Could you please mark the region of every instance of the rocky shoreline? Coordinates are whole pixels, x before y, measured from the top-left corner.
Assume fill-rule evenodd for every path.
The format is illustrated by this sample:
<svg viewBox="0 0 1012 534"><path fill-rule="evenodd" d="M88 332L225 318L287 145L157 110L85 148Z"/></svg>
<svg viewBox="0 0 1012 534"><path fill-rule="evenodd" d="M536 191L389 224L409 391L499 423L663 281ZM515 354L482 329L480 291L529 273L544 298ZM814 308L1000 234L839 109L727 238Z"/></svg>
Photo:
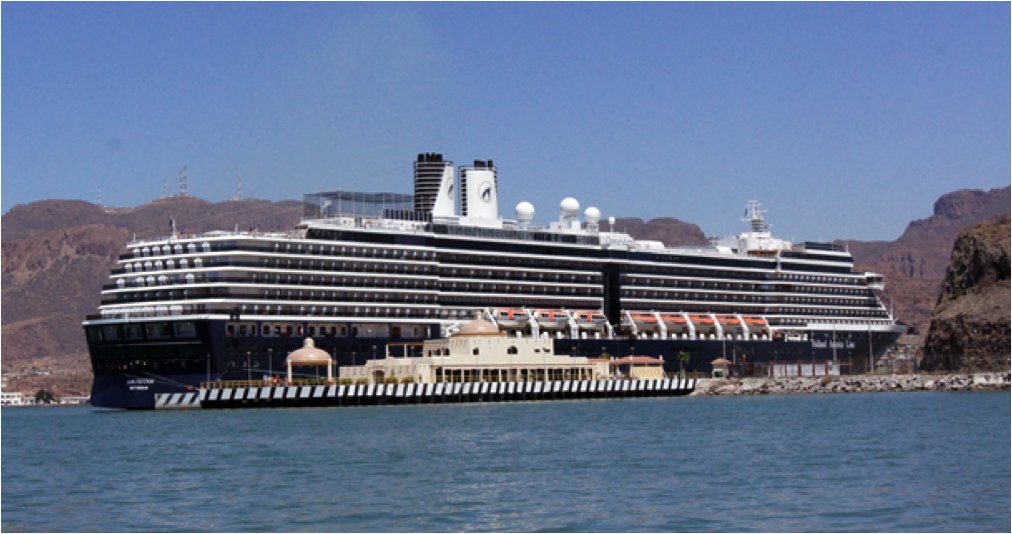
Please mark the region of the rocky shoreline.
<svg viewBox="0 0 1012 534"><path fill-rule="evenodd" d="M855 375L851 376L795 377L772 378L764 377L737 379L704 379L699 381L695 390L691 395L698 396L761 395L827 393L853 393L919 391L1009 391L1012 374L1005 372L1001 373L949 374L936 375L922 374L875 376Z"/></svg>

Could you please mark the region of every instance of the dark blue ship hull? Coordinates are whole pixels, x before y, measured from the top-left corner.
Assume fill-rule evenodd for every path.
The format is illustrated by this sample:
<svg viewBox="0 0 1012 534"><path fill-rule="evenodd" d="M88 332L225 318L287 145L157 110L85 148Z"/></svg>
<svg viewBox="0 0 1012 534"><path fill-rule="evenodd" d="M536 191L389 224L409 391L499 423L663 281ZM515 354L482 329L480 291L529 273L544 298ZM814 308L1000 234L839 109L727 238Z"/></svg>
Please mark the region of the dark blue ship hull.
<svg viewBox="0 0 1012 534"><path fill-rule="evenodd" d="M156 341L145 339L103 341L89 334L89 344L95 376L91 400L94 406L125 409L154 409L154 394L194 391L205 381L228 380L263 380L265 376L284 376L287 353L302 347L303 338L296 336L262 337L231 337L226 334L225 321L198 321L193 338ZM844 373L864 373L868 371L870 350L878 357L895 342L899 333L875 332L870 344L867 332L850 333L845 340L830 332L816 332L810 341L740 341L633 339L625 338L597 339L555 339L555 354L594 358L636 355L663 358L665 371L710 374L713 360L723 358L733 362L732 373L742 375L767 375L771 363L812 363L839 362ZM398 344L390 350L396 356L421 354L420 339L344 337L314 337L317 347L330 353L340 366L362 365L366 360L385 357L387 344ZM432 324L428 336L438 335L438 326ZM679 360L678 355L683 352L689 355L688 361Z"/></svg>

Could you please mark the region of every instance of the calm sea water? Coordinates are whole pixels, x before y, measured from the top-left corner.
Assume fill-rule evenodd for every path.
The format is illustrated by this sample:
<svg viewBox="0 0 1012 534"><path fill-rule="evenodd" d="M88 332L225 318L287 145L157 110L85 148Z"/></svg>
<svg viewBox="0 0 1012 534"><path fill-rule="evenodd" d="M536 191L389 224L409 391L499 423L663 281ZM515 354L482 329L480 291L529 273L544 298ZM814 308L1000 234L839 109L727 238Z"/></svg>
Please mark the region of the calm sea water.
<svg viewBox="0 0 1012 534"><path fill-rule="evenodd" d="M908 393L719 398L688 398L426 406L167 412L122 412L80 408L5 408L2 412L2 531L469 531L1010 531L1010 395L1006 393Z"/></svg>

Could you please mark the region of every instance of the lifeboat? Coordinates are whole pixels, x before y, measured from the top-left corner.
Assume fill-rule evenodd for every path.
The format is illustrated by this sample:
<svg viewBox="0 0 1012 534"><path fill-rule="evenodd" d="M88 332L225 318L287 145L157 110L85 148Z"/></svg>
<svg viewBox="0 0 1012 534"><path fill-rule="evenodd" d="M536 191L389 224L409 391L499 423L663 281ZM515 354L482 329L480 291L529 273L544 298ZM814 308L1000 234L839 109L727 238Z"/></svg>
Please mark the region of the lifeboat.
<svg viewBox="0 0 1012 534"><path fill-rule="evenodd" d="M747 337L748 333L748 329L742 325L742 321L733 316L718 316L718 320L722 326L723 333L730 338L733 337L740 339L744 336Z"/></svg>
<svg viewBox="0 0 1012 534"><path fill-rule="evenodd" d="M510 329L522 329L527 326L529 318L527 312L521 309L497 309L492 312L498 325L503 328Z"/></svg>
<svg viewBox="0 0 1012 534"><path fill-rule="evenodd" d="M568 325L569 317L563 310L534 310L534 317L540 328L552 330L558 330L565 329Z"/></svg>
<svg viewBox="0 0 1012 534"><path fill-rule="evenodd" d="M661 319L667 327L685 327L686 321L684 317L678 314L661 314Z"/></svg>
<svg viewBox="0 0 1012 534"><path fill-rule="evenodd" d="M717 331L717 326L711 317L699 315L690 315L690 319L694 326L695 332L699 335L714 335Z"/></svg>
<svg viewBox="0 0 1012 534"><path fill-rule="evenodd" d="M758 336L768 336L770 333L768 325L766 321L760 317L749 317L743 317L746 328L750 334Z"/></svg>
<svg viewBox="0 0 1012 534"><path fill-rule="evenodd" d="M689 317L693 323L712 326L714 323L713 319L705 316L694 315Z"/></svg>
<svg viewBox="0 0 1012 534"><path fill-rule="evenodd" d="M650 331L657 328L658 320L652 313L640 313L632 312L628 314L638 329Z"/></svg>
<svg viewBox="0 0 1012 534"><path fill-rule="evenodd" d="M573 315L577 324L579 329L584 330L602 330L607 322L607 318L603 313L595 311L574 311Z"/></svg>

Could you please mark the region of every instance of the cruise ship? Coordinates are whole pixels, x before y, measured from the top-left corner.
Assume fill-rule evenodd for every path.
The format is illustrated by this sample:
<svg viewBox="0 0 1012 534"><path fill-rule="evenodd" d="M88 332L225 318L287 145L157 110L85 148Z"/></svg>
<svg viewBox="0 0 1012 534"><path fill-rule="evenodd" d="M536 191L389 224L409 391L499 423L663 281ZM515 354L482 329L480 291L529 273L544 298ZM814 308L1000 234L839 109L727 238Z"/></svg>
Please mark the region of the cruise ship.
<svg viewBox="0 0 1012 534"><path fill-rule="evenodd" d="M846 373L863 373L903 332L876 294L883 286L882 275L854 271L852 256L836 243L792 243L772 236L759 201L747 203L747 230L732 238L712 239L709 246L667 247L659 242L637 240L613 229L614 218L602 221L601 211L568 197L560 202L558 219L545 226L532 225L536 209L529 201L517 204L513 219L500 216L498 170L490 159L459 166L435 153L423 153L414 162L414 194L337 192L305 194L302 221L288 232L221 231L134 241L127 245L102 292L100 308L83 322L94 372L93 406L150 410L156 393L184 392L214 380L268 380L282 374L286 357L309 337L340 365L358 365L387 353L413 355L425 339L448 337L477 316L488 320L510 336L551 338L555 354L600 358L642 355L663 358L666 372L710 373L714 359L728 360L740 374L766 374L783 362L803 362Z"/></svg>

